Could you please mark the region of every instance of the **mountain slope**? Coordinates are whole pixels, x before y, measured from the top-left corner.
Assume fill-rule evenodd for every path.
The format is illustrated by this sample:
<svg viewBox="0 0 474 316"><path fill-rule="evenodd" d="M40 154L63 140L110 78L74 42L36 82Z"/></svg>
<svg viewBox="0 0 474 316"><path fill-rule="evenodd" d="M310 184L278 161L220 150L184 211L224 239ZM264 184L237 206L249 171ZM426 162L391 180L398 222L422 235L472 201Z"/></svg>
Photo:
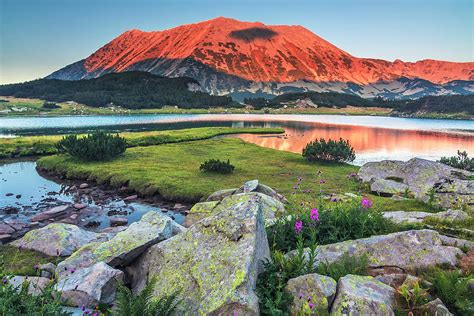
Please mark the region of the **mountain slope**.
<svg viewBox="0 0 474 316"><path fill-rule="evenodd" d="M182 108L191 108L228 107L235 105L230 97L222 96L215 96L199 91L200 87L195 79L187 78L169 78L158 76L145 72L123 72L103 75L99 78L85 80L69 81L50 79L41 79L23 83L6 85L0 85L0 96L13 96L23 98L35 98L57 102L73 101L94 107L100 107L112 104L131 109L144 108L160 108L166 105L178 106Z"/></svg>
<svg viewBox="0 0 474 316"><path fill-rule="evenodd" d="M145 71L164 76L189 76L199 81L207 90L217 93L243 90L253 82L269 82L286 83L298 81L354 83L360 85L366 85L382 81L391 81L403 77L411 79L418 78L441 84L456 80L474 80L474 62L460 63L431 60L424 60L413 63L396 60L392 62L376 59L368 59L355 57L331 44L303 27L279 25L268 26L258 22L243 22L226 18L217 18L212 20L182 26L162 31L146 32L138 30L127 31L110 42L85 59L52 73L48 78L73 80L97 77L106 73L133 70Z"/></svg>

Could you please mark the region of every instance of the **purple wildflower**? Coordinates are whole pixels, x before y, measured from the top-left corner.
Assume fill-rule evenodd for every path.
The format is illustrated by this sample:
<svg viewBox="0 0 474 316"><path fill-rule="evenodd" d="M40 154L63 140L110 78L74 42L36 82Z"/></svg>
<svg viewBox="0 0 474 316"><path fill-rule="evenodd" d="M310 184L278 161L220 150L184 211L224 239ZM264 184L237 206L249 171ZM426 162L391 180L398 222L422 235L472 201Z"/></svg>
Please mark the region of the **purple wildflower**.
<svg viewBox="0 0 474 316"><path fill-rule="evenodd" d="M85 305L82 305L81 310L84 311L85 311L86 307L85 309Z"/></svg>
<svg viewBox="0 0 474 316"><path fill-rule="evenodd" d="M315 305L311 302L309 302L308 305L311 310L314 306Z"/></svg>
<svg viewBox="0 0 474 316"><path fill-rule="evenodd" d="M310 213L310 218L312 221L316 221L319 222L319 213L317 208L313 208Z"/></svg>
<svg viewBox="0 0 474 316"><path fill-rule="evenodd" d="M337 197L332 197L331 200L333 202L337 202L338 201Z"/></svg>
<svg viewBox="0 0 474 316"><path fill-rule="evenodd" d="M301 220L297 220L294 225L294 228L296 233L300 233L303 227L303 222Z"/></svg>
<svg viewBox="0 0 474 316"><path fill-rule="evenodd" d="M8 282L8 281L7 277L4 277L3 280L3 284L7 284Z"/></svg>
<svg viewBox="0 0 474 316"><path fill-rule="evenodd" d="M308 300L309 303L312 299L312 297L310 295L307 300Z"/></svg>
<svg viewBox="0 0 474 316"><path fill-rule="evenodd" d="M322 184L326 183L327 182L323 179L320 179L319 183Z"/></svg>
<svg viewBox="0 0 474 316"><path fill-rule="evenodd" d="M303 297L303 294L300 293L299 298L300 299L304 298Z"/></svg>
<svg viewBox="0 0 474 316"><path fill-rule="evenodd" d="M368 209L372 208L373 204L371 200L369 198L365 197L363 197L361 202L361 206L366 209Z"/></svg>
<svg viewBox="0 0 474 316"><path fill-rule="evenodd" d="M39 269L39 265L37 264L35 264L34 267L35 270L38 270Z"/></svg>

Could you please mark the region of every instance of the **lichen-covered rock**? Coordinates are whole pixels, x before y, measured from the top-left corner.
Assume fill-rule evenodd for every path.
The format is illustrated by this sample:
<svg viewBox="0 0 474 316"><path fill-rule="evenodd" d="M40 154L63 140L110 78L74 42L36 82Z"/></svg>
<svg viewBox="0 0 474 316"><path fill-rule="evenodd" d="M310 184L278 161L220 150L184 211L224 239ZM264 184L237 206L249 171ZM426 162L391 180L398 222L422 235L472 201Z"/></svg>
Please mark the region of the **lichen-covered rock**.
<svg viewBox="0 0 474 316"><path fill-rule="evenodd" d="M205 202L201 202L194 205L190 210L186 217L184 224L185 227L189 227L195 223L206 217L210 216L213 214L213 210L217 205L220 201L207 201Z"/></svg>
<svg viewBox="0 0 474 316"><path fill-rule="evenodd" d="M447 316L453 316L453 314L449 312L447 308L439 298L438 298L434 300L421 306L416 309L417 313L415 314L426 315Z"/></svg>
<svg viewBox="0 0 474 316"><path fill-rule="evenodd" d="M435 218L442 220L453 221L463 221L468 219L471 217L466 212L459 210L453 210L452 209L445 211L432 214L432 217Z"/></svg>
<svg viewBox="0 0 474 316"><path fill-rule="evenodd" d="M451 237L443 235L440 235L441 240L443 245L456 247L461 248L473 249L474 247L474 242L467 240L456 238Z"/></svg>
<svg viewBox="0 0 474 316"><path fill-rule="evenodd" d="M231 195L234 194L237 189L223 189L225 190L220 190L213 193L208 197L206 201L209 202L215 201L219 201L226 197Z"/></svg>
<svg viewBox="0 0 474 316"><path fill-rule="evenodd" d="M201 314L224 315L258 315L259 310L257 297L254 292L257 276L261 269L261 261L269 256L269 248L265 230L263 217L265 205L259 195L253 194L222 211L204 219L191 226L187 231L153 246L126 270L131 279L134 292L140 291L150 277L157 276L154 294L156 299L178 291L181 301L178 307L177 314L185 314L194 315Z"/></svg>
<svg viewBox="0 0 474 316"><path fill-rule="evenodd" d="M66 275L60 276L58 282L55 286L55 289L60 292L61 298L65 305L74 306L93 306L99 303L111 303L115 299L116 289L118 285L123 280L123 272L119 270L114 269L103 262L100 262L92 266L71 271Z"/></svg>
<svg viewBox="0 0 474 316"><path fill-rule="evenodd" d="M32 230L27 233L21 238L11 243L11 245L25 249L29 249L38 251L50 256L68 256L70 255L79 248L97 239L100 235L93 232L89 232L74 225L62 223L53 223L41 228Z"/></svg>
<svg viewBox="0 0 474 316"><path fill-rule="evenodd" d="M404 193L407 189L408 191L408 185L392 180L382 179L376 179L371 185L371 191L374 192L378 193L382 195L387 195L391 196L395 194L397 194Z"/></svg>
<svg viewBox="0 0 474 316"><path fill-rule="evenodd" d="M396 179L403 184L408 186L409 191L413 193L415 197L426 202L430 199L430 191L434 192L434 202L439 204L445 208L451 208L453 200L458 204L465 204L472 208L474 204L474 181L471 180L474 173L464 170L453 168L444 164L419 158L413 158L406 162L389 160L377 162L371 162L367 163L359 169L358 176L364 182L373 183L381 179L386 180Z"/></svg>
<svg viewBox="0 0 474 316"><path fill-rule="evenodd" d="M195 204L191 209L186 218L184 225L188 227L201 220L214 214L218 213L227 208L241 203L245 203L249 199L253 197L258 197L262 202L264 216L266 221L270 221L274 219L276 214L283 214L285 211L285 207L280 201L262 193L256 192L249 193L239 193L228 196L219 201L208 201Z"/></svg>
<svg viewBox="0 0 474 316"><path fill-rule="evenodd" d="M413 230L359 239L346 241L327 245L319 246L317 250L316 261L316 265L322 262L332 263L338 261L345 254L358 257L359 256L367 255L370 267L382 267L389 266L398 267L408 271L412 271L443 264L448 266L455 267L458 262L458 258L463 256L463 252L459 248L450 246L444 246L439 233L432 230ZM310 249L305 249L307 254Z"/></svg>
<svg viewBox="0 0 474 316"><path fill-rule="evenodd" d="M337 284L335 280L329 277L317 274L309 274L301 276L289 280L287 284L286 289L294 298L291 310L292 315L297 315L299 311L303 310L310 301L313 305L314 303L313 309L315 312L323 310L328 311L334 299Z"/></svg>
<svg viewBox="0 0 474 316"><path fill-rule="evenodd" d="M150 211L143 216L140 221L133 223L123 231L118 233L108 241L104 242L95 242L85 245L79 249L68 258L58 264L57 273L62 275L67 270L71 268L77 269L87 267L101 261L106 263L113 267L123 266L133 261L150 246L173 236L172 221L170 217L161 215L159 212Z"/></svg>
<svg viewBox="0 0 474 316"><path fill-rule="evenodd" d="M275 190L268 186L259 182L258 180L252 180L247 182L234 192L233 194L246 193L254 192L259 193L261 193L271 197L283 203L287 202L286 198L281 195L275 191Z"/></svg>
<svg viewBox="0 0 474 316"><path fill-rule="evenodd" d="M336 315L394 315L393 308L395 304L395 289L369 276L347 275L339 280L337 294L331 309L331 314Z"/></svg>
<svg viewBox="0 0 474 316"><path fill-rule="evenodd" d="M16 288L19 292L25 281L28 285L28 293L35 296L40 295L44 290L51 282L50 278L40 277L17 276L14 276L8 279L8 283L14 288Z"/></svg>

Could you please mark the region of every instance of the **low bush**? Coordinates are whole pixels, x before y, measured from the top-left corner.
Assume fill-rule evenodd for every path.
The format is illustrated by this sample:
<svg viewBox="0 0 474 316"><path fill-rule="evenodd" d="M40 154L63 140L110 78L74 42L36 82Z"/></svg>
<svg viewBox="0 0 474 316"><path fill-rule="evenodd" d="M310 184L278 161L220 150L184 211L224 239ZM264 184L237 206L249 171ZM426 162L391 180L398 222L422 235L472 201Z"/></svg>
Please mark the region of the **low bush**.
<svg viewBox="0 0 474 316"><path fill-rule="evenodd" d="M329 139L328 141L322 138L318 142L318 140L308 143L303 150L302 155L309 161L317 161L340 162L352 162L355 158L355 153L353 147L350 145L348 140L344 140L340 137L339 141Z"/></svg>
<svg viewBox="0 0 474 316"><path fill-rule="evenodd" d="M474 278L473 274L465 275L460 271L456 270L443 270L436 268L426 273L426 279L433 284L433 291L436 296L438 296L449 309L459 315L474 315L474 293L468 286L469 280L473 280Z"/></svg>
<svg viewBox="0 0 474 316"><path fill-rule="evenodd" d="M127 144L125 138L123 138L118 135L112 135L102 131L98 131L83 137L79 137L78 135L69 135L64 137L57 143L56 147L60 153L66 153L81 160L90 161L104 161L109 160L125 152Z"/></svg>
<svg viewBox="0 0 474 316"><path fill-rule="evenodd" d="M123 285L120 285L117 290L116 306L111 315L120 316L166 316L172 314L173 312L179 304L179 300L177 299L178 293L174 293L157 300L154 299L154 287L157 279L152 278L138 295L134 296L129 288Z"/></svg>
<svg viewBox="0 0 474 316"><path fill-rule="evenodd" d="M227 174L232 172L235 168L234 166L230 164L230 160L227 160L227 162L223 161L221 161L218 159L210 159L201 164L200 169L206 172L211 172L216 173Z"/></svg>
<svg viewBox="0 0 474 316"><path fill-rule="evenodd" d="M368 275L368 259L366 255L358 257L351 256L345 253L338 261L333 263L329 263L323 262L318 265L317 269L317 273L331 277L337 281L341 278L349 274L360 275Z"/></svg>
<svg viewBox="0 0 474 316"><path fill-rule="evenodd" d="M446 157L442 157L440 160L441 163L448 165L455 168L462 169L470 171L474 171L474 158L469 158L467 152L458 150L457 155L458 156Z"/></svg>
<svg viewBox="0 0 474 316"><path fill-rule="evenodd" d="M44 289L39 295L34 296L28 293L29 282L24 283L18 288L11 285L8 277L2 277L2 282L0 285L0 315L52 315L56 316L67 315L71 315L71 313L66 312L58 299L59 295L55 291L52 284Z"/></svg>
<svg viewBox="0 0 474 316"><path fill-rule="evenodd" d="M60 106L53 102L49 102L47 101L43 103L42 108L45 109L56 109L61 108Z"/></svg>

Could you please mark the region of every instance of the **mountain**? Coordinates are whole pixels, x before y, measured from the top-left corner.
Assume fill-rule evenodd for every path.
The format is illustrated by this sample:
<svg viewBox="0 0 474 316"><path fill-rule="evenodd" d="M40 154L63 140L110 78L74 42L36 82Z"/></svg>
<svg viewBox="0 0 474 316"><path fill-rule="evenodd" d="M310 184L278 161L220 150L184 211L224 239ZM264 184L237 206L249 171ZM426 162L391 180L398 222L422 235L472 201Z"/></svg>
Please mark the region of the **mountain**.
<svg viewBox="0 0 474 316"><path fill-rule="evenodd" d="M0 95L24 98L35 98L57 102L73 101L94 107L102 107L112 104L131 109L144 108L160 108L166 105L178 106L182 108L200 108L240 106L229 97L210 95L205 92L199 91L200 87L194 79L185 77L173 78L162 77L145 72L124 72L107 74L98 78L73 81L68 81L53 79L41 79L18 84L0 85Z"/></svg>
<svg viewBox="0 0 474 316"><path fill-rule="evenodd" d="M207 91L218 94L242 91L255 92L279 84L289 87L299 88L309 83L324 84L330 88L343 84L359 86L362 90L371 85L390 82L404 78L408 80L423 79L437 86L436 90L441 90L452 81L474 81L474 62L461 63L432 60L424 60L412 63L398 60L391 62L385 60L355 57L337 47L301 26L267 25L257 22L244 22L221 17L194 24L184 25L167 30L148 32L137 30L130 30L120 35L85 59L65 67L51 74L46 78L70 80L93 78L112 72L134 71L146 71L155 74L170 77L186 76L196 79ZM459 91L467 90L471 94L473 89L462 86ZM283 93L277 90L271 94Z"/></svg>

